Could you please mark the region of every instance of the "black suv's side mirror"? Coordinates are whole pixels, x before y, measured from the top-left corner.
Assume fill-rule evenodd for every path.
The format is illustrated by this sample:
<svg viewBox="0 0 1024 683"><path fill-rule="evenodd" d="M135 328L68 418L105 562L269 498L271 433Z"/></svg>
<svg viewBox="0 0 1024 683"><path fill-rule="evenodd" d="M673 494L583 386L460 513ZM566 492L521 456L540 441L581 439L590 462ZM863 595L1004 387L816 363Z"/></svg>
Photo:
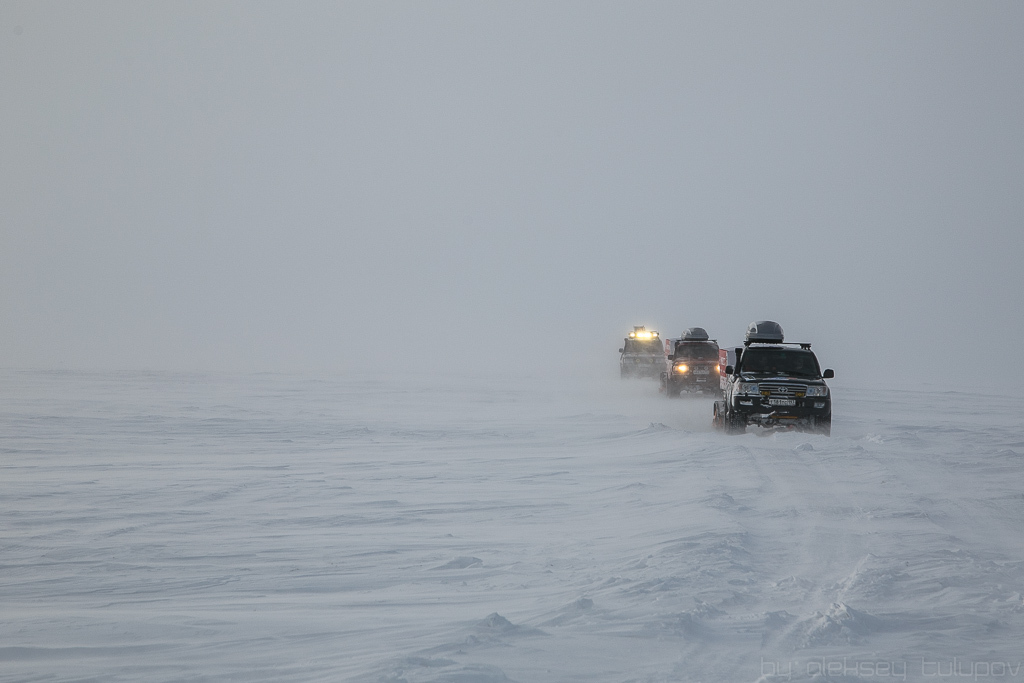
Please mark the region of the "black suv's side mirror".
<svg viewBox="0 0 1024 683"><path fill-rule="evenodd" d="M675 360L676 356L673 354L668 354L667 357L667 359L671 361Z"/></svg>
<svg viewBox="0 0 1024 683"><path fill-rule="evenodd" d="M830 379L834 378L835 375L833 370L831 369L828 369L824 370L823 375L822 375L824 379Z"/></svg>
<svg viewBox="0 0 1024 683"><path fill-rule="evenodd" d="M623 353L624 349L623 348L619 348L618 352L621 353Z"/></svg>
<svg viewBox="0 0 1024 683"><path fill-rule="evenodd" d="M727 365L725 369L725 374L728 375L733 375L734 373L734 367L731 365Z"/></svg>

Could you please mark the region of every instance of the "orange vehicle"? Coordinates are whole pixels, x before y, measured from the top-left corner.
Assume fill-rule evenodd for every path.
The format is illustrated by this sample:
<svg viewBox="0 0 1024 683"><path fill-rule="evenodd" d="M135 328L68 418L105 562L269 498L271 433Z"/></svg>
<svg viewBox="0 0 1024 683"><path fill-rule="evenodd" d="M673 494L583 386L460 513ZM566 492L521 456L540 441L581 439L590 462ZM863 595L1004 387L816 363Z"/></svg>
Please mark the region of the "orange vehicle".
<svg viewBox="0 0 1024 683"><path fill-rule="evenodd" d="M721 395L719 356L719 347L716 340L709 339L708 334L702 327L687 328L680 338L666 340L665 349L664 369L661 375L661 386L668 397L678 397L682 392Z"/></svg>

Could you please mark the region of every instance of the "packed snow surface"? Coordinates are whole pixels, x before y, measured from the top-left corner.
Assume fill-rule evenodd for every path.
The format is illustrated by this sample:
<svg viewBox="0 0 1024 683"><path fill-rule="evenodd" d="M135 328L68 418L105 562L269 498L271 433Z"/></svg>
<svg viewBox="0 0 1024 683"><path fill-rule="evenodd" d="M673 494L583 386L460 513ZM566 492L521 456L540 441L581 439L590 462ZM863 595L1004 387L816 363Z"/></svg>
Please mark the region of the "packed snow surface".
<svg viewBox="0 0 1024 683"><path fill-rule="evenodd" d="M834 436L754 431L731 437L712 431L710 399L663 397L653 382L492 377L364 379L255 376L3 372L0 390L0 681L382 681L420 683L699 681L1024 680L1024 399L973 393L845 388L834 382Z"/></svg>

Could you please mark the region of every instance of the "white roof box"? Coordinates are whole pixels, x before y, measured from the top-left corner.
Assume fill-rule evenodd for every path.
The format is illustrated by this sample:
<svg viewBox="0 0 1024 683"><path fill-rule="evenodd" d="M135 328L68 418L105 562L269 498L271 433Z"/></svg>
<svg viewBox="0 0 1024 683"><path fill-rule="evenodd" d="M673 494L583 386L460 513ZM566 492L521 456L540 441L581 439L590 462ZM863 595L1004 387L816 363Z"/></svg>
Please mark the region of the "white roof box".
<svg viewBox="0 0 1024 683"><path fill-rule="evenodd" d="M760 343L782 343L784 340L784 334L781 325L773 321L758 321L750 323L746 332L746 341Z"/></svg>
<svg viewBox="0 0 1024 683"><path fill-rule="evenodd" d="M709 336L705 329L698 327L691 327L684 330L682 337L682 341L708 341Z"/></svg>

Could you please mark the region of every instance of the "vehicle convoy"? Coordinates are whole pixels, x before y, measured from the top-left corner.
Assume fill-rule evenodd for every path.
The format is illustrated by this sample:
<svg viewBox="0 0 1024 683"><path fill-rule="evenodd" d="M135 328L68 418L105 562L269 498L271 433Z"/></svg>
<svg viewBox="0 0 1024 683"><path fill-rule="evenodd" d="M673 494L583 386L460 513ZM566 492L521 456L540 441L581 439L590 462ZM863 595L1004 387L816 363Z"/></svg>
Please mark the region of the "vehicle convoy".
<svg viewBox="0 0 1024 683"><path fill-rule="evenodd" d="M661 371L664 357L661 340L657 331L649 331L643 326L635 326L625 339L623 347L619 349L620 357L620 374L622 378L637 377L657 378Z"/></svg>
<svg viewBox="0 0 1024 683"><path fill-rule="evenodd" d="M757 321L749 325L743 347L720 350L720 363L724 369L722 377L723 399L715 402L713 422L714 426L730 434L742 434L750 424L776 429L791 429L830 435L832 415L830 389L823 380L835 377L832 369L822 371L809 343L785 343L782 327L774 321Z"/></svg>
<svg viewBox="0 0 1024 683"><path fill-rule="evenodd" d="M664 369L661 374L661 387L668 397L678 397L682 392L721 395L720 379L719 348L716 340L709 339L708 334L703 328L693 327L685 330L680 338L670 338L665 341Z"/></svg>

